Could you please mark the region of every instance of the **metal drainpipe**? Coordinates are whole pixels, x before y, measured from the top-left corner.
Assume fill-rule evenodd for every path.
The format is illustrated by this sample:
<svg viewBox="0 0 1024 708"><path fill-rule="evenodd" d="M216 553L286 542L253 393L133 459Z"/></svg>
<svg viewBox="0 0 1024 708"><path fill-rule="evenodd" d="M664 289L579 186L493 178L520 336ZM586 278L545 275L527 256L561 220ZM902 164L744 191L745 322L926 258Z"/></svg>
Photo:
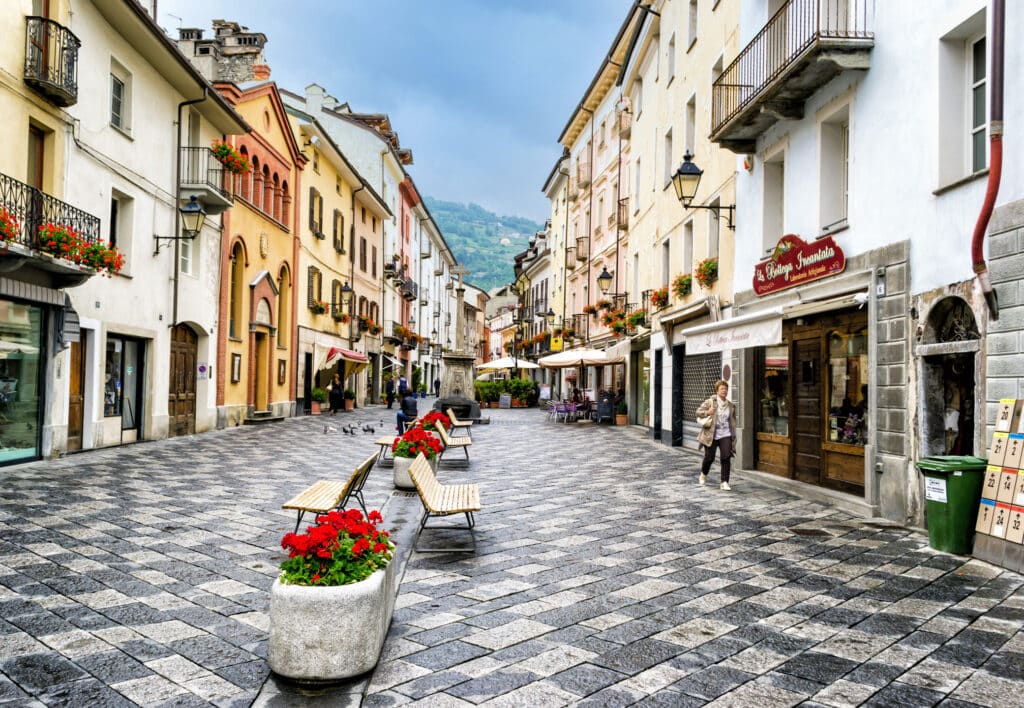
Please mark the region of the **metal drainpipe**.
<svg viewBox="0 0 1024 708"><path fill-rule="evenodd" d="M620 213L619 215L621 195L622 151L622 138L618 123L618 111L615 114L615 128L618 138L617 163L616 196L614 207L615 213L616 235L615 290L619 293L619 270L621 227L619 221ZM622 104L622 93L620 87L620 93L619 104Z"/></svg>
<svg viewBox="0 0 1024 708"><path fill-rule="evenodd" d="M179 273L180 265L180 239L179 235L180 227L181 173L182 123L182 111L184 107L200 103L208 98L208 87L204 87L203 94L201 98L184 101L178 104L177 115L176 161L175 174L174 238L174 262L173 295L171 328L175 327L178 322Z"/></svg>
<svg viewBox="0 0 1024 708"><path fill-rule="evenodd" d="M559 170L559 174L562 174L566 178L564 190L564 209L565 213L564 224L564 235L566 244L563 248L563 300L562 307L563 313L562 322L564 330L566 323L566 310L567 288L568 275L567 260L569 213L568 198L570 178L568 170Z"/></svg>
<svg viewBox="0 0 1024 708"><path fill-rule="evenodd" d="M1005 23L1005 0L992 0L992 34L990 120L990 166L987 189L974 231L971 248L973 269L981 287L992 320L998 320L998 307L997 294L992 287L984 255L983 245L986 231L1000 186L1003 151L1002 139L1003 133L1003 90Z"/></svg>
<svg viewBox="0 0 1024 708"><path fill-rule="evenodd" d="M355 267L355 212L356 194L366 188L362 185L357 189L352 190L351 219L351 223L350 227L352 236L350 240L350 279L352 291L350 306L350 325L349 340L350 346L354 346L352 330L355 325L355 314L356 296L354 275Z"/></svg>

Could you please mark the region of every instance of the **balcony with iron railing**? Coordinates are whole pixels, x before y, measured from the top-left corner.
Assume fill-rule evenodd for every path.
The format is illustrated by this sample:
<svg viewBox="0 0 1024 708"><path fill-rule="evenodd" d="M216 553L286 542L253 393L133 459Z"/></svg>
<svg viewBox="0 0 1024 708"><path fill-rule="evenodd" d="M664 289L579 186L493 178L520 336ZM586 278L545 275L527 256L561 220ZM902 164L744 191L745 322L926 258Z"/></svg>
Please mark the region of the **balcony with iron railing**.
<svg viewBox="0 0 1024 708"><path fill-rule="evenodd" d="M44 96L53 104L60 107L68 107L77 103L78 86L77 81L78 53L81 42L71 31L53 20L38 16L27 16L26 21L26 49L24 79L27 85Z"/></svg>
<svg viewBox="0 0 1024 708"><path fill-rule="evenodd" d="M7 237L2 241L5 262L4 271L15 271L19 259L36 270L45 272L54 288L69 287L82 283L93 274L93 270L61 257L58 252L50 253L39 237L40 228L51 225L74 232L79 240L87 245L101 242L99 218L59 200L27 184L0 173L0 226Z"/></svg>
<svg viewBox="0 0 1024 708"><path fill-rule="evenodd" d="M620 109L616 111L616 124L618 128L618 133L621 138L626 139L630 137L632 124L632 114L628 111Z"/></svg>
<svg viewBox="0 0 1024 708"><path fill-rule="evenodd" d="M587 261L590 257L590 240L589 236L581 236L576 238L576 259L579 261Z"/></svg>
<svg viewBox="0 0 1024 708"><path fill-rule="evenodd" d="M394 344L398 344L404 340L408 334L407 328L399 322L394 321L390 321L384 332L384 339Z"/></svg>
<svg viewBox="0 0 1024 708"><path fill-rule="evenodd" d="M867 70L870 65L870 53L874 45L874 0L790 0L783 5L712 85L712 123L711 140L734 152L745 153L755 152L757 138L780 120L802 118L805 101L844 70Z"/></svg>
<svg viewBox="0 0 1024 708"><path fill-rule="evenodd" d="M416 282L410 278L402 278L399 285L401 296L408 301L415 301L418 295L418 286Z"/></svg>
<svg viewBox="0 0 1024 708"><path fill-rule="evenodd" d="M231 186L232 176L214 156L213 151L207 147L182 147L181 152L181 175L180 184L181 198L187 201L192 195L201 203L208 215L220 214L233 205Z"/></svg>
<svg viewBox="0 0 1024 708"><path fill-rule="evenodd" d="M565 266L567 270L573 270L576 266L576 246L568 246L566 249L566 253Z"/></svg>
<svg viewBox="0 0 1024 708"><path fill-rule="evenodd" d="M590 165L589 160L581 159L577 161L577 184L582 188L588 187L591 182Z"/></svg>
<svg viewBox="0 0 1024 708"><path fill-rule="evenodd" d="M629 197L625 197L618 200L618 216L617 225L619 230L624 231L628 231L629 215L629 205L630 201Z"/></svg>

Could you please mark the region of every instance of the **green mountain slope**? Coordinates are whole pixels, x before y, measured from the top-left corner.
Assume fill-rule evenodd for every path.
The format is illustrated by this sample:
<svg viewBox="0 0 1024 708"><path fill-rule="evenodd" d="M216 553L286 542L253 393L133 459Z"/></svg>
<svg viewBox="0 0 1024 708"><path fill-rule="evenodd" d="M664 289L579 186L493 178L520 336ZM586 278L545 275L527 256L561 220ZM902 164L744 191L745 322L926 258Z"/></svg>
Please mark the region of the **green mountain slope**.
<svg viewBox="0 0 1024 708"><path fill-rule="evenodd" d="M513 256L526 248L532 235L542 228L542 224L521 217L497 215L476 204L464 204L439 200L428 196L425 202L455 256L470 272L465 279L475 286L485 290L510 283L513 277Z"/></svg>

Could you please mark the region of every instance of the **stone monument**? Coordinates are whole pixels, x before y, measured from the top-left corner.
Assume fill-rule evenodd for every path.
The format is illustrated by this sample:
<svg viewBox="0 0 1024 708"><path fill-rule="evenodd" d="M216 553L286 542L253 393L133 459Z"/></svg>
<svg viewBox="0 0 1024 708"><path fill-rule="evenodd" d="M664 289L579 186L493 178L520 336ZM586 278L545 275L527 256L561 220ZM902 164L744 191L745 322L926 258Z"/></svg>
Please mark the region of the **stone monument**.
<svg viewBox="0 0 1024 708"><path fill-rule="evenodd" d="M474 385L473 367L475 362L475 355L466 351L464 298L465 290L463 283L463 275L469 272L459 264L452 270L452 274L458 276L456 326L455 351L442 354L444 368L442 374L440 396L434 404L435 409L442 411L451 408L458 418L480 422L481 416L479 404L473 399Z"/></svg>

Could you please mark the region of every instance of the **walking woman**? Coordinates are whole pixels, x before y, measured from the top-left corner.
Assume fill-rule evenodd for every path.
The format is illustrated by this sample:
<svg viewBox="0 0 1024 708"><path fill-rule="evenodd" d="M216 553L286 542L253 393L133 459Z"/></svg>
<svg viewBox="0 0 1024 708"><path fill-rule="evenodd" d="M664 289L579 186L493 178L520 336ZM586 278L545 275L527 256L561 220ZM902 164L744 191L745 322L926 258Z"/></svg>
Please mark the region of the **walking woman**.
<svg viewBox="0 0 1024 708"><path fill-rule="evenodd" d="M696 416L702 427L697 437L698 442L705 450L699 482L702 486L706 484L707 475L715 456L716 449L720 449L721 481L720 489L730 491L729 481L731 468L731 459L735 451L735 439L737 426L735 405L727 399L728 383L723 380L717 380L714 387L715 394L702 403L697 409Z"/></svg>

